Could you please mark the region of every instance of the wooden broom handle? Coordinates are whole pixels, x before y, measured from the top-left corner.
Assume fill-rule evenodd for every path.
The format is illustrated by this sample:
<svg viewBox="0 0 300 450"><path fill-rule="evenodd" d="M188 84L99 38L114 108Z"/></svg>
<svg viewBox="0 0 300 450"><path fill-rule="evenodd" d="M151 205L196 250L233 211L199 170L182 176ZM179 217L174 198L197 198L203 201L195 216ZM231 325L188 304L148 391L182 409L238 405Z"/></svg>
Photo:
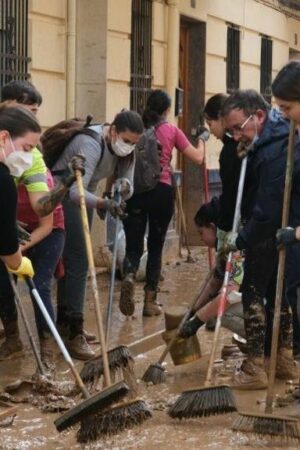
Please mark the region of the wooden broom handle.
<svg viewBox="0 0 300 450"><path fill-rule="evenodd" d="M88 260L89 269L91 278L92 285L92 289L96 313L96 319L98 331L99 340L100 340L102 356L103 360L104 372L104 378L106 386L110 386L112 384L110 375L106 344L103 323L103 319L100 304L99 293L97 283L94 260L91 238L90 234L84 189L82 179L81 171L77 170L75 172L79 194L80 200L80 208L82 220L85 241Z"/></svg>
<svg viewBox="0 0 300 450"><path fill-rule="evenodd" d="M279 252L279 256L276 288L274 312L271 351L270 363L269 380L267 392L265 413L272 413L273 407L274 388L275 376L277 357L279 336L281 307L283 291L285 267L286 250L284 246ZM293 167L295 148L294 142L295 136L295 122L291 120L290 125L289 136L285 177L285 183L283 203L282 218L281 226L283 228L288 226L291 196Z"/></svg>

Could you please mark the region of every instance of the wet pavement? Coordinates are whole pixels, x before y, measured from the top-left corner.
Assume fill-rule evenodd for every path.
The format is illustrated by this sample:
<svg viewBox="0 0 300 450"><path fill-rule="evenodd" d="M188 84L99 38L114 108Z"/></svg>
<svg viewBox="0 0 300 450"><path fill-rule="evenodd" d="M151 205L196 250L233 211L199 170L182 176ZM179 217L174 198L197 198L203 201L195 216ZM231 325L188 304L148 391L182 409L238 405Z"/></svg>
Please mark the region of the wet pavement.
<svg viewBox="0 0 300 450"><path fill-rule="evenodd" d="M178 449L186 450L199 449L234 449L255 450L261 448L270 448L276 450L284 446L292 450L299 448L295 443L278 445L270 440L234 434L231 430L234 414L197 419L179 421L169 418L166 412L178 394L184 390L203 385L205 377L213 334L201 329L198 335L201 344L202 358L192 363L175 367L169 357L166 358L167 382L160 385L147 385L140 380L147 367L158 359L164 348L163 345L148 352L139 354L135 359L135 374L138 380L140 397L147 401L153 412L153 417L141 425L113 436L104 438L88 445L78 444L75 437L76 433L75 429L58 434L53 423L60 414L44 413L36 406L32 406L32 398L38 398L31 390L24 389L20 394L29 396L29 403L21 403L13 424L7 427L0 427L0 450L29 450L42 449L51 450L80 449L84 450L109 449L115 450L132 449L156 450L161 449L171 450ZM194 249L193 253L197 259L196 263L187 263L184 259L172 262L164 267L165 280L161 284L160 300L166 307L184 302L188 304L192 299L207 271L207 253L201 249ZM141 314L143 291L143 284L139 283L136 291L137 305L135 319L125 319L118 310L118 299L121 282L117 282L115 296L111 347L120 344L127 344L164 329L164 316L142 319ZM0 387L2 388L16 379L30 377L35 370L34 359L23 329L22 338L26 345L25 356L12 361L0 362ZM235 392L239 409L255 412L263 412L264 404L257 404L257 400L264 400L266 391L254 391L250 392ZM239 357L220 362L214 368L220 382L226 382L235 365L240 363ZM96 332L92 297L89 291L87 306L87 329ZM108 289L108 274L97 276L102 299L107 299ZM59 358L57 378L61 380L71 380L71 373L63 362ZM218 351L219 358L222 345L231 343L231 334L222 329L221 340ZM289 406L289 414L300 417L300 402ZM32 312L29 300L22 289L22 294L32 322ZM276 385L276 393L284 393L288 386L281 383ZM280 408L275 412L282 414L287 408ZM76 365L80 370L83 363L76 360Z"/></svg>

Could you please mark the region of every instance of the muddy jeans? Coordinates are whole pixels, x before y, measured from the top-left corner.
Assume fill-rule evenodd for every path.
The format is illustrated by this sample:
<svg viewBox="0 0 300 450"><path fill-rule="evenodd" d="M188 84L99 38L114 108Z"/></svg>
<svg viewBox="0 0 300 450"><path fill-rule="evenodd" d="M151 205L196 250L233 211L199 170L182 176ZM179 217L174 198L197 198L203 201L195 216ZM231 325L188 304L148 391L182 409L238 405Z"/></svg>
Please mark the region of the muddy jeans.
<svg viewBox="0 0 300 450"><path fill-rule="evenodd" d="M79 318L83 319L84 312L85 296L88 267L88 262L86 252L86 248L80 211L80 207L69 199L68 195L62 202L64 211L65 220L66 240L63 254L63 258L65 269L65 276L58 281L57 298L57 319L59 323L69 322L71 318L75 319ZM88 207L88 214L89 224L91 227L93 211Z"/></svg>
<svg viewBox="0 0 300 450"><path fill-rule="evenodd" d="M300 298L298 298L298 292L300 284L300 243L297 243L287 248L286 259L286 271L285 273L287 290L286 292L288 300L292 310L293 316L293 347L295 355L300 354Z"/></svg>
<svg viewBox="0 0 300 450"><path fill-rule="evenodd" d="M241 288L244 314L246 336L249 355L256 357L269 356L270 352L272 335L272 324L274 313L274 305L278 263L278 253L273 240L268 241L245 251L244 276ZM292 348L292 320L290 308L285 295L284 294L282 301L280 325L279 347ZM266 304L263 303L266 298Z"/></svg>
<svg viewBox="0 0 300 450"><path fill-rule="evenodd" d="M124 261L124 275L137 272L144 247L144 236L146 231L147 221L148 223L148 237L147 241L148 257L146 271L146 288L150 290L157 290L161 271L162 252L168 227L174 211L174 192L173 187L163 183L159 183L152 191L134 195L127 203L126 213L129 215L124 221L124 229L126 237L126 253Z"/></svg>

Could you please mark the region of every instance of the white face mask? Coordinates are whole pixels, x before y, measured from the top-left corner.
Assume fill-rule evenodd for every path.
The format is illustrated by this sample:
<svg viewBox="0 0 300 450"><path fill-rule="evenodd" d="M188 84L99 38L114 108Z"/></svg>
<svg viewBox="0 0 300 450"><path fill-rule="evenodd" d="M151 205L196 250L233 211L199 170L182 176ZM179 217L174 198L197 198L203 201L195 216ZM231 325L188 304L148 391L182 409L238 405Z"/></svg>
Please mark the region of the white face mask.
<svg viewBox="0 0 300 450"><path fill-rule="evenodd" d="M6 157L4 150L2 150L5 157L5 164L9 169L11 175L18 178L28 169L31 168L33 161L32 153L19 150L16 150L12 140L10 140L12 146L14 150Z"/></svg>
<svg viewBox="0 0 300 450"><path fill-rule="evenodd" d="M134 150L135 146L135 144L129 144L124 142L123 139L119 138L117 138L116 142L112 142L111 145L112 149L117 156L124 157L129 155Z"/></svg>

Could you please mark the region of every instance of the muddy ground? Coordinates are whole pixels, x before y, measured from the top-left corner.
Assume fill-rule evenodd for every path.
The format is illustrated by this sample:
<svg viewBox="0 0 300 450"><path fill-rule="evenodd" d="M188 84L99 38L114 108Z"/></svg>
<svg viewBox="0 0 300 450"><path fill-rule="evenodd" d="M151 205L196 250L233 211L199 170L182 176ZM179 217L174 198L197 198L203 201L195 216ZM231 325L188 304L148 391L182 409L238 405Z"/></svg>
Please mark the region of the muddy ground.
<svg viewBox="0 0 300 450"><path fill-rule="evenodd" d="M167 382L156 386L144 384L140 379L148 365L157 360L162 352L163 346L146 353L142 353L135 358L135 374L138 380L140 397L147 401L153 412L153 417L142 425L88 445L77 444L75 436L77 431L74 429L58 435L53 422L60 414L41 411L39 407L32 405L42 399L27 388L17 392L17 397L27 398L28 403L20 403L17 414L12 425L0 428L0 450L27 450L44 449L51 450L80 449L84 450L101 449L121 450L126 449L183 449L239 449L252 450L260 448L271 448L275 450L284 447L291 449L300 448L296 444L276 443L269 440L234 434L231 430L234 414L178 422L168 417L166 410L181 391L203 385L213 333L201 329L198 335L201 344L202 358L192 363L175 367L169 357L166 360ZM207 254L202 250L194 249L193 253L196 258L196 264L187 263L184 259L172 262L164 267L165 280L161 285L160 299L164 305L173 305L182 302L190 302L207 270ZM164 317L141 319L142 284L138 284L136 318L128 321L119 313L117 304L120 287L119 281L116 288L113 322L112 347L119 343L127 344L164 328ZM35 362L23 329L22 336L25 343L25 356L12 361L0 362L0 389L15 380L29 378L35 370ZM235 393L239 409L256 412L263 411L264 405L256 403L265 399L265 391ZM215 366L219 381L226 381L234 367L241 362L239 355ZM91 296L89 291L87 306L87 328L96 332L94 320L94 310ZM300 403L295 402L285 408L277 408L276 413L293 415L300 418ZM58 358L57 380L71 380L70 372L62 360ZM103 298L107 298L108 276L104 274L98 277L100 289ZM224 344L231 344L231 335L223 329L218 354L218 358ZM32 322L32 311L29 299L22 288L22 295ZM288 386L282 383L276 385L277 394L283 395ZM83 364L78 361L76 365L80 370Z"/></svg>

